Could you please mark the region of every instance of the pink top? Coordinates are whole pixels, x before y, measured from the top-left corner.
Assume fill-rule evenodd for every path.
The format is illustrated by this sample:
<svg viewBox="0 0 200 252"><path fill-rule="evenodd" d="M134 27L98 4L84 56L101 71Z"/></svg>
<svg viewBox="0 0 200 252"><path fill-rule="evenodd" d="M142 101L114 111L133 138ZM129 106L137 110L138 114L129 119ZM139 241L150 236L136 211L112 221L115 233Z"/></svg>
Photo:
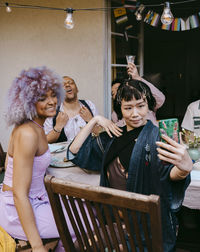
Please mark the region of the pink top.
<svg viewBox="0 0 200 252"><path fill-rule="evenodd" d="M51 159L51 156L49 148L45 153L39 156L35 156L34 158L32 174L32 179L29 192L29 197L40 197L46 193L46 192L43 180L44 180L44 177L46 170L50 163ZM7 166L3 183L9 186L10 187L12 187L13 167L13 158L9 156L8 157L8 162Z"/></svg>

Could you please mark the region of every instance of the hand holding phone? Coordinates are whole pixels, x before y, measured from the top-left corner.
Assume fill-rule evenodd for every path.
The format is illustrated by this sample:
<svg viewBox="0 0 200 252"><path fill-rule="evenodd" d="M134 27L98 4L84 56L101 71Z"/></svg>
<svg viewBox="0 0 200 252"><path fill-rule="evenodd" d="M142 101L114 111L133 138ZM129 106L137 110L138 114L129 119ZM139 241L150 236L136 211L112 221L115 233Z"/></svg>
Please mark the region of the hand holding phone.
<svg viewBox="0 0 200 252"><path fill-rule="evenodd" d="M171 119L167 119L159 120L159 128L160 136L162 135L166 135L173 139L174 141L179 142L179 126L178 119L176 118L169 118ZM166 141L161 137L161 141L164 142Z"/></svg>

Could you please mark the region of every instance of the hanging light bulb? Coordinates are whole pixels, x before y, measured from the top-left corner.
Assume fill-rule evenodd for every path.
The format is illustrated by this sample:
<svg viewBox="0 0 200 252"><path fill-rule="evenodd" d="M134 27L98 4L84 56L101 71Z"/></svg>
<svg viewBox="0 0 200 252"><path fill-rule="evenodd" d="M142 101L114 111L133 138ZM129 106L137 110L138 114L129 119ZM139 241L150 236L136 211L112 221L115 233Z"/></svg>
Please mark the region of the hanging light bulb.
<svg viewBox="0 0 200 252"><path fill-rule="evenodd" d="M67 8L66 10L67 14L66 18L64 22L65 27L68 29L73 29L74 25L73 18L73 9L71 8Z"/></svg>
<svg viewBox="0 0 200 252"><path fill-rule="evenodd" d="M12 10L8 3L7 2L5 3L6 7L6 12L10 13Z"/></svg>
<svg viewBox="0 0 200 252"><path fill-rule="evenodd" d="M161 18L161 22L166 25L167 25L171 24L174 18L172 13L170 9L170 5L169 2L165 2L164 7L164 8Z"/></svg>
<svg viewBox="0 0 200 252"><path fill-rule="evenodd" d="M145 7L143 7L145 6L141 4L135 13L136 19L137 21L141 21L142 19L142 12L143 12Z"/></svg>
<svg viewBox="0 0 200 252"><path fill-rule="evenodd" d="M138 12L136 15L136 19L137 21L141 21L142 20L142 16L141 13Z"/></svg>

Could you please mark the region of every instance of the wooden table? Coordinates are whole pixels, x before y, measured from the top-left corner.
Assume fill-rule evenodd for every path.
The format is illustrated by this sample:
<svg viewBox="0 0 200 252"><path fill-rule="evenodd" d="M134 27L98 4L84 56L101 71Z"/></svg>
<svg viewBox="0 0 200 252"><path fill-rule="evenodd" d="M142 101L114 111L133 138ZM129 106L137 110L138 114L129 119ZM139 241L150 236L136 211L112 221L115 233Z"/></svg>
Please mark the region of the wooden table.
<svg viewBox="0 0 200 252"><path fill-rule="evenodd" d="M79 183L83 183L93 185L99 185L100 181L100 173L96 172L90 172L75 166L76 167L66 168L57 168L49 167L47 170L47 174L53 175L54 176L58 178L63 178L61 179L73 181Z"/></svg>
<svg viewBox="0 0 200 252"><path fill-rule="evenodd" d="M94 185L99 185L100 181L100 173L98 172L94 172L83 169L80 168L76 166L64 168L60 167L55 167L49 166L47 169L47 174L53 175L54 176L58 178L61 178L65 180L68 180L80 183L82 183ZM55 157L62 160L66 157L66 148L65 150L57 153L52 153L52 157ZM66 143L66 147L68 144L69 143Z"/></svg>

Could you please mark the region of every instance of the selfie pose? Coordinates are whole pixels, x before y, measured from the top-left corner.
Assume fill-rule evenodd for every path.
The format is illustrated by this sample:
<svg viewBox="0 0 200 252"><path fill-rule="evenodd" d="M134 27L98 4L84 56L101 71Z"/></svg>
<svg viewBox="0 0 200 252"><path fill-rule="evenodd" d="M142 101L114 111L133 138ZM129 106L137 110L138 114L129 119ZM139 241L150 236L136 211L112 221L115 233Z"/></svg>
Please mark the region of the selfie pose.
<svg viewBox="0 0 200 252"><path fill-rule="evenodd" d="M159 131L158 127L154 126L151 121L146 119L149 109L153 110L156 105L155 100L148 86L141 81L129 80L123 83L118 90L115 100L115 109L119 119L124 118L126 124L123 128L119 128L112 122L102 116L94 116L80 132L69 147L68 152L68 159L80 167L88 169L101 171L100 186L108 187L148 195L153 194L160 195L161 201L161 212L163 236L163 243L164 251L174 251L176 239L176 223L175 213L180 207L184 197L184 193L190 182L190 172L192 168L192 162L184 146L174 141L167 136L163 136L166 143L160 142ZM106 130L97 137L93 137L90 133L96 123Z"/></svg>

